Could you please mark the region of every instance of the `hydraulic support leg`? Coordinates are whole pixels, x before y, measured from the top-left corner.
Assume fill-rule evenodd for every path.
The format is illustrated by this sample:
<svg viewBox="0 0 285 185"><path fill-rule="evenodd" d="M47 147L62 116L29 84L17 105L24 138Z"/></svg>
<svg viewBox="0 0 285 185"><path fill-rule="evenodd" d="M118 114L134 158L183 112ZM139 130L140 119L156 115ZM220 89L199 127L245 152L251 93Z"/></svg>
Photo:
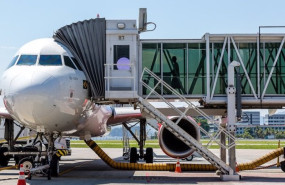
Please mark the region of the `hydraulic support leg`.
<svg viewBox="0 0 285 185"><path fill-rule="evenodd" d="M220 147L220 156L221 160L225 162L226 164L226 149L222 147ZM223 133L221 133L220 138L220 142L224 145L226 145L226 135ZM221 122L221 126L224 128L226 127L225 120L225 118L222 118Z"/></svg>
<svg viewBox="0 0 285 185"><path fill-rule="evenodd" d="M146 137L146 121L145 119L141 119L140 122L140 133L139 148L139 156L141 159L144 158L144 148Z"/></svg>
<svg viewBox="0 0 285 185"><path fill-rule="evenodd" d="M227 97L227 113L228 123L227 128L230 133L234 136L235 134L236 113L236 89L234 85L234 68L239 66L240 64L239 62L235 61L233 61L228 67L228 78ZM235 179L235 180L239 179L239 175L235 173L236 165L236 149L234 144L231 148L230 147L228 153L229 161L229 165L234 171L234 175L224 176L222 176L222 179L227 180ZM230 138L229 139L229 145L232 145L233 142L236 142Z"/></svg>

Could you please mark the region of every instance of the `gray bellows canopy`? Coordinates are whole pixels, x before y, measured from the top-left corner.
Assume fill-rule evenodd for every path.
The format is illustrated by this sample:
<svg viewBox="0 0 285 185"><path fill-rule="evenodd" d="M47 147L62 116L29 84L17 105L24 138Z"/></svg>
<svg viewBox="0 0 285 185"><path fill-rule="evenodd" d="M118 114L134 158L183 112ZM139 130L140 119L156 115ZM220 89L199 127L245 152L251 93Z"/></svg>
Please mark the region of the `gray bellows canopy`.
<svg viewBox="0 0 285 185"><path fill-rule="evenodd" d="M79 64L83 70L91 87L92 96L97 99L105 96L104 66L106 57L106 22L104 18L98 18L96 19L92 19L79 22L64 26L56 31L53 38L67 47L75 58L77 59Z"/></svg>

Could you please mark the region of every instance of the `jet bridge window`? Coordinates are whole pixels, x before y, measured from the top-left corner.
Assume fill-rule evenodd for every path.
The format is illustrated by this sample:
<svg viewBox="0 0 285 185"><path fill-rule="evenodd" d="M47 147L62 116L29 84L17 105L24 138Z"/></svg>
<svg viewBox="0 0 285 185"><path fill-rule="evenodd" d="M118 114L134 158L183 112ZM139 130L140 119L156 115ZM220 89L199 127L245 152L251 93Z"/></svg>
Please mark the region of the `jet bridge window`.
<svg viewBox="0 0 285 185"><path fill-rule="evenodd" d="M129 45L114 45L114 70L130 70L130 52L129 54L130 50Z"/></svg>
<svg viewBox="0 0 285 185"><path fill-rule="evenodd" d="M19 56L17 56L19 55L15 56L9 64L7 68L6 69L10 68L10 67L14 66L14 65L16 62Z"/></svg>
<svg viewBox="0 0 285 185"><path fill-rule="evenodd" d="M30 65L28 66L32 65L35 65L37 60L37 55L21 55L17 63L17 65Z"/></svg>
<svg viewBox="0 0 285 185"><path fill-rule="evenodd" d="M60 66L62 65L61 56L59 55L41 55L40 54L39 65L50 66Z"/></svg>

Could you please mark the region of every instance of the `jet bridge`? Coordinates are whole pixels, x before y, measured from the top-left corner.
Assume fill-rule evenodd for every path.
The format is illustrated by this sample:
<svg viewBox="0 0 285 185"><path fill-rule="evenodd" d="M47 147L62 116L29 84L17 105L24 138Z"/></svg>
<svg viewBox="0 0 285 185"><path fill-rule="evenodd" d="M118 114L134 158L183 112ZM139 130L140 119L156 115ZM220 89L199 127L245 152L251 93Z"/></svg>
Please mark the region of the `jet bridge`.
<svg viewBox="0 0 285 185"><path fill-rule="evenodd" d="M234 136L235 110L235 97L236 89L234 85L234 76L241 76L236 84L240 84L240 102L243 108L281 108L285 103L285 82L284 70L285 50L284 46L285 34L211 34L207 33L200 39L187 39L181 40L165 39L140 40L139 35L141 31L146 31L145 27L137 29L136 20L117 20L94 19L72 24L59 29L54 36L56 40L63 43L71 52L79 62L86 75L91 87L93 100L97 103L133 103L141 108L142 112L156 119L164 125L167 129L188 146L192 147L214 166L222 172L222 179L238 180L239 176L235 173L235 140ZM218 132L212 135L203 131L210 139L210 143L215 142L225 149L229 149L229 165L215 155L177 125L180 119L188 119L188 111L193 110L214 124L213 119L191 102L198 100L204 108L215 109L227 109L228 117L228 126L226 130L217 124ZM180 116L176 124L148 102L162 100ZM183 112L170 103L173 99L187 104ZM226 146L218 140L222 134L229 138L229 142ZM144 21L141 25L147 25Z"/></svg>
<svg viewBox="0 0 285 185"><path fill-rule="evenodd" d="M226 106L227 100L227 95L226 91L228 74L227 73L227 68L232 61L237 61L241 64L239 68L241 79L241 99L242 107L247 108L282 108L285 102L284 64L285 56L284 39L285 34L210 34L206 33L201 39L173 40L169 39L165 40L140 40L140 46L139 51L140 55L139 62L142 70L145 66L152 71L170 85L173 85L175 80L180 83L174 87L187 99L199 99L207 107L221 107ZM158 93L170 99L174 97L172 93L167 91L162 85ZM174 74L174 67L172 59L175 55L177 59L179 73ZM148 76L144 76L145 81L151 86L155 84L154 80ZM148 90L140 85L139 95L146 96Z"/></svg>
<svg viewBox="0 0 285 185"><path fill-rule="evenodd" d="M285 66L285 49L284 44L285 34L211 34L207 33L200 39L182 39L178 40L172 39L140 39L139 29L135 20L106 20L101 18L76 23L63 27L55 33L54 38L68 47L81 64L90 83L93 98L98 101L109 100L118 103L125 103L136 102L138 97L145 97L150 92L138 81L145 67L149 69L186 98L190 100L200 101L203 106L209 108L225 108L227 103L227 96L226 89L228 85L227 80L228 76L227 71L228 65L233 61L237 61L241 64L235 71L240 73L241 104L243 108L281 108L285 103ZM174 94L161 85L156 91L166 99L175 99ZM153 88L156 80L150 76L144 76L143 81ZM157 99L153 95L152 99Z"/></svg>

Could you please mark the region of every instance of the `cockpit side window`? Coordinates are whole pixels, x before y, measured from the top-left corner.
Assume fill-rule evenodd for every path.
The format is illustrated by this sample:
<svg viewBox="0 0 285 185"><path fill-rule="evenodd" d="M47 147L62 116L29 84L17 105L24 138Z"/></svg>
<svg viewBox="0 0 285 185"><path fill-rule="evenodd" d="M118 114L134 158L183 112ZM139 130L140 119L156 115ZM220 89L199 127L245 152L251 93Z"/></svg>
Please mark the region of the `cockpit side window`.
<svg viewBox="0 0 285 185"><path fill-rule="evenodd" d="M40 54L39 65L50 66L60 66L62 65L61 56L59 55L41 55Z"/></svg>
<svg viewBox="0 0 285 185"><path fill-rule="evenodd" d="M14 65L16 62L19 56L18 54L17 56L15 56L9 64L7 68L6 69L10 68L10 67L14 66Z"/></svg>
<svg viewBox="0 0 285 185"><path fill-rule="evenodd" d="M64 56L64 59L65 65L74 69L76 69L76 68L69 57L68 56Z"/></svg>
<svg viewBox="0 0 285 185"><path fill-rule="evenodd" d="M37 55L21 55L17 63L17 65L30 65L28 66L32 65L35 65L37 60Z"/></svg>
<svg viewBox="0 0 285 185"><path fill-rule="evenodd" d="M72 59L78 70L83 71L77 60L73 57L72 58Z"/></svg>

